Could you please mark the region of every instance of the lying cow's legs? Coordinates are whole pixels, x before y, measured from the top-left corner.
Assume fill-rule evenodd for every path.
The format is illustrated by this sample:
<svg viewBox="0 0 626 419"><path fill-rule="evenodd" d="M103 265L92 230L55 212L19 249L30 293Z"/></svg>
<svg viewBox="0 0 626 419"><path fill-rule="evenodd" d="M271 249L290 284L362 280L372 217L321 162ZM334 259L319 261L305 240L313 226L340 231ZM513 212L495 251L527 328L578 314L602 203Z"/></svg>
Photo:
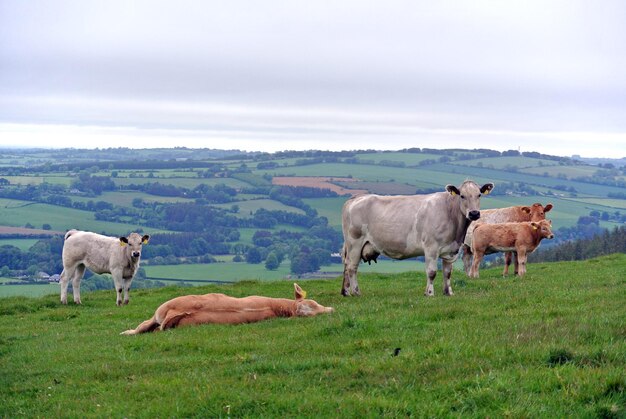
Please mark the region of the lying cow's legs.
<svg viewBox="0 0 626 419"><path fill-rule="evenodd" d="M74 302L77 304L81 304L80 291L80 284L85 272L85 264L79 264L76 268L73 275L72 279L73 293Z"/></svg>
<svg viewBox="0 0 626 419"><path fill-rule="evenodd" d="M434 287L433 283L437 273L437 259L436 255L425 255L425 266L427 277L427 286L424 295L427 296L434 296Z"/></svg>
<svg viewBox="0 0 626 419"><path fill-rule="evenodd" d="M444 284L443 291L444 295L452 296L454 294L451 287L451 275L453 267L453 262L448 261L446 260L442 260L443 268Z"/></svg>
<svg viewBox="0 0 626 419"><path fill-rule="evenodd" d="M155 315L150 319L145 321L140 324L134 329L129 329L119 334L123 335L132 335L160 330L159 327L159 323L155 319Z"/></svg>
<svg viewBox="0 0 626 419"><path fill-rule="evenodd" d="M360 257L361 247L354 245L344 251L344 263L343 282L341 294L344 296L354 295L359 297L360 293L357 278L358 265L360 262Z"/></svg>

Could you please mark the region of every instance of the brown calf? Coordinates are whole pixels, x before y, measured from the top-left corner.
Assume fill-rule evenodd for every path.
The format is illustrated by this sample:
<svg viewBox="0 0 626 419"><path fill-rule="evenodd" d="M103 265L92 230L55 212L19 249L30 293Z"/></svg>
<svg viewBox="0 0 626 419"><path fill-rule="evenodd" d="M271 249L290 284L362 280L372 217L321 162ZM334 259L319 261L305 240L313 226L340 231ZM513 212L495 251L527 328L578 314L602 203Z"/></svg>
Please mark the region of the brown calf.
<svg viewBox="0 0 626 419"><path fill-rule="evenodd" d="M535 203L530 206L516 206L494 209L482 210L480 219L472 223L468 229L463 246L463 261L465 272L469 275L471 264L472 252L471 247L473 231L479 225L485 223L491 224L511 222L522 222L533 221L537 222L545 219L546 215L554 206L550 203L546 204L545 207L539 203ZM503 275L508 275L509 267L513 259L513 252L505 252L505 263ZM515 259L515 274L518 274L519 266L517 259Z"/></svg>
<svg viewBox="0 0 626 419"><path fill-rule="evenodd" d="M503 251L509 251L517 253L519 268L519 276L523 276L526 271L526 266L527 254L533 252L539 245L542 239L547 238L553 239L554 235L551 230L551 223L548 219L537 222L506 223L496 224L480 224L474 229L472 244L472 251L474 255L474 259L469 274L470 277L478 278L479 274L478 269L481 262L485 254Z"/></svg>
<svg viewBox="0 0 626 419"><path fill-rule="evenodd" d="M306 293L294 282L295 300L255 296L237 298L215 293L202 295L190 295L174 298L162 304L156 311L152 318L141 323L136 329L132 329L122 332L123 335L133 335L141 333L163 330L180 326L213 323L232 324L249 323L277 317L313 316L334 311L333 307L325 307L310 299L305 299Z"/></svg>

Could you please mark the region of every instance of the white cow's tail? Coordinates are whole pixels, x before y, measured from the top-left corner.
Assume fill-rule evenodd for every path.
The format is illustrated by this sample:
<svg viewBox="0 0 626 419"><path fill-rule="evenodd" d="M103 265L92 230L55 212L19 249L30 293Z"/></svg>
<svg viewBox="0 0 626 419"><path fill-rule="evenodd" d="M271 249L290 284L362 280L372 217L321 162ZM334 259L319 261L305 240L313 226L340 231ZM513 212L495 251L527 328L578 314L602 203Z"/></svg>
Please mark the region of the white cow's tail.
<svg viewBox="0 0 626 419"><path fill-rule="evenodd" d="M79 230L73 229L69 230L65 235L64 240L67 240L70 236L78 231Z"/></svg>

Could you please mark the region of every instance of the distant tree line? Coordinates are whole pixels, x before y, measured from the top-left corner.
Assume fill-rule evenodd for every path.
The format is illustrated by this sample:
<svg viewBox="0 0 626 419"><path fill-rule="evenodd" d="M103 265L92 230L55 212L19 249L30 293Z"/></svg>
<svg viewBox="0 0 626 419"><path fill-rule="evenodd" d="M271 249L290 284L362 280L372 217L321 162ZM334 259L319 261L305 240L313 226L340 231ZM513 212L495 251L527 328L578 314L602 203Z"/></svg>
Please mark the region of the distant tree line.
<svg viewBox="0 0 626 419"><path fill-rule="evenodd" d="M615 227L613 230L604 230L596 234L591 237L563 242L558 245L545 248L540 248L529 256L529 261L534 262L542 262L565 261L582 260L615 253L626 253L626 226Z"/></svg>

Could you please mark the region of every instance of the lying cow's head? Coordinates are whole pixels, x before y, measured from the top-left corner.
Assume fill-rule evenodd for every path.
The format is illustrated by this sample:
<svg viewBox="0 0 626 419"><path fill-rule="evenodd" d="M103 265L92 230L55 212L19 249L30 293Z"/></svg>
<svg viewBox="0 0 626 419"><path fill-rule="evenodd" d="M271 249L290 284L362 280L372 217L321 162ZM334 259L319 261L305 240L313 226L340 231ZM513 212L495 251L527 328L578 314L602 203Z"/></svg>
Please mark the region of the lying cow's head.
<svg viewBox="0 0 626 419"><path fill-rule="evenodd" d="M325 307L319 304L313 300L305 299L306 293L298 284L294 283L295 296L296 304L296 316L314 316L320 314L326 313L330 313L334 311L333 307Z"/></svg>
<svg viewBox="0 0 626 419"><path fill-rule="evenodd" d="M550 220L541 220L543 221L535 222L531 222L531 225L534 230L538 231L539 234L541 239L545 238L552 239L554 238L554 235L551 229L551 224L552 224Z"/></svg>
<svg viewBox="0 0 626 419"><path fill-rule="evenodd" d="M550 203L545 206L539 203L535 203L529 207L522 207L522 211L530 216L530 221L540 221L545 219L545 213L549 212L554 206Z"/></svg>
<svg viewBox="0 0 626 419"><path fill-rule="evenodd" d="M480 198L482 194L488 194L494 187L494 183L487 183L480 188L474 181L466 181L458 188L450 184L446 186L446 190L453 196L458 196L460 201L460 209L466 218L472 221L478 220L480 217Z"/></svg>
<svg viewBox="0 0 626 419"><path fill-rule="evenodd" d="M141 255L142 245L148 243L150 236L148 235L141 236L137 233L132 232L128 237L121 237L119 238L121 246L128 246L128 251L130 255L133 259L139 259Z"/></svg>

